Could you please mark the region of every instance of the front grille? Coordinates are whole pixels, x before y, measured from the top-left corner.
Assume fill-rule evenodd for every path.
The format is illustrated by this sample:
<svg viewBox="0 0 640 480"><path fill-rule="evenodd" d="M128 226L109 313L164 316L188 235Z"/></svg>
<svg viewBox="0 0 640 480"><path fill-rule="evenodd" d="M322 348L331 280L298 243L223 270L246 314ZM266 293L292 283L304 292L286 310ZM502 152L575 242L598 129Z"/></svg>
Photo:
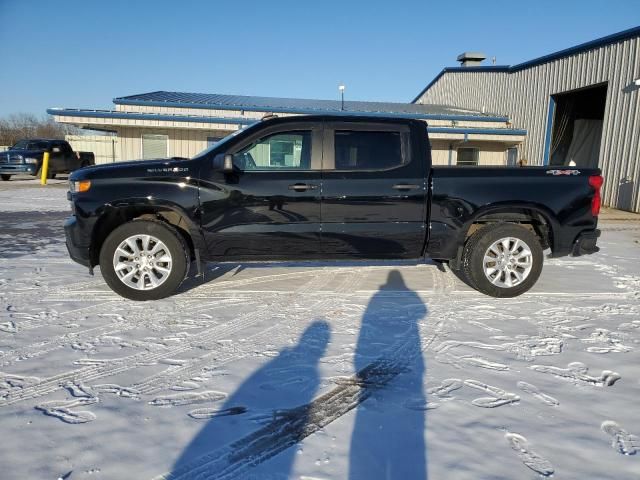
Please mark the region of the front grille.
<svg viewBox="0 0 640 480"><path fill-rule="evenodd" d="M20 155L12 155L8 153L0 153L0 164L19 164L23 163L22 156Z"/></svg>

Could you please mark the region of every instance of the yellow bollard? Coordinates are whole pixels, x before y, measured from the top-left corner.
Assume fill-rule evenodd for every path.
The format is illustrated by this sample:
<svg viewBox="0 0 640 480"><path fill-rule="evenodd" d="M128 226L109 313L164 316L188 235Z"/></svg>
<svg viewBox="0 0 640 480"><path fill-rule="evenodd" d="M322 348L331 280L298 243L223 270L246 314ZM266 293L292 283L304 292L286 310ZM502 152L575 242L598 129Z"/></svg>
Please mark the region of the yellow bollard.
<svg viewBox="0 0 640 480"><path fill-rule="evenodd" d="M50 156L49 152L45 152L43 158L43 162L41 168L41 185L46 185L47 183L48 168L49 160L49 156Z"/></svg>

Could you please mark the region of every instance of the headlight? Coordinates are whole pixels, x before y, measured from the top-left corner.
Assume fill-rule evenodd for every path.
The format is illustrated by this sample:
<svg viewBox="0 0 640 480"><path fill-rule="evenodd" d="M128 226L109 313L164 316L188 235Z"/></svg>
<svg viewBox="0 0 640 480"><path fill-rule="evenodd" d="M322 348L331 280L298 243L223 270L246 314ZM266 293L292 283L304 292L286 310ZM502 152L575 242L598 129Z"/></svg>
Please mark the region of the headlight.
<svg viewBox="0 0 640 480"><path fill-rule="evenodd" d="M91 181L89 180L83 180L79 181L71 181L69 182L70 186L70 191L73 193L80 193L85 192L89 190L91 185Z"/></svg>
<svg viewBox="0 0 640 480"><path fill-rule="evenodd" d="M38 163L38 159L37 158L27 157L24 160L25 163L30 164L36 164Z"/></svg>

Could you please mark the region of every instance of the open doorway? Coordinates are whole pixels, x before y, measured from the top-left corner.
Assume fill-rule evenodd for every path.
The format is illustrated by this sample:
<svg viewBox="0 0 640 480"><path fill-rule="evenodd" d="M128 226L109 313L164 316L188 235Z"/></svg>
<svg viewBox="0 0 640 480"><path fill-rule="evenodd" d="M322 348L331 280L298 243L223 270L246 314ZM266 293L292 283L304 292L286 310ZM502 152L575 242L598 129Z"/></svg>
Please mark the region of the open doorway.
<svg viewBox="0 0 640 480"><path fill-rule="evenodd" d="M598 168L600 147L607 91L607 83L569 92L553 95L552 98L555 103L555 112L552 130L550 150L550 165L574 165L585 168Z"/></svg>

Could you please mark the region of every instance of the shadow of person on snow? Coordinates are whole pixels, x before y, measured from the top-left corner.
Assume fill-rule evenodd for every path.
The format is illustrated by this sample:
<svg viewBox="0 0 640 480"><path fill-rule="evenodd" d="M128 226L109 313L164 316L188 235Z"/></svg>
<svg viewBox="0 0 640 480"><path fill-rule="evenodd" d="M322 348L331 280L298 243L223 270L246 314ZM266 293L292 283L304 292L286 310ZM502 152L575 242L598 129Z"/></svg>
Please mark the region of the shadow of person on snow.
<svg viewBox="0 0 640 480"><path fill-rule="evenodd" d="M359 403L351 439L349 473L349 480L402 479L422 480L427 478L426 461L426 446L424 437L426 402L423 386L424 364L419 327L419 323L427 314L427 308L417 294L407 287L400 272L394 270L389 273L386 282L371 299L364 314L355 353L355 363L356 377L361 387Z"/></svg>
<svg viewBox="0 0 640 480"><path fill-rule="evenodd" d="M304 332L295 346L283 349L278 355L252 374L219 408L196 409L189 414L194 418L209 418L208 422L185 449L174 465L171 472L162 478L168 479L187 478L212 478L241 476L248 473L249 469L277 455L276 459L269 463L268 478L287 479L294 460L295 448L290 448L298 442L307 422L311 402L319 386L320 380L318 364L325 351L330 338L330 327L325 321L314 321Z"/></svg>

